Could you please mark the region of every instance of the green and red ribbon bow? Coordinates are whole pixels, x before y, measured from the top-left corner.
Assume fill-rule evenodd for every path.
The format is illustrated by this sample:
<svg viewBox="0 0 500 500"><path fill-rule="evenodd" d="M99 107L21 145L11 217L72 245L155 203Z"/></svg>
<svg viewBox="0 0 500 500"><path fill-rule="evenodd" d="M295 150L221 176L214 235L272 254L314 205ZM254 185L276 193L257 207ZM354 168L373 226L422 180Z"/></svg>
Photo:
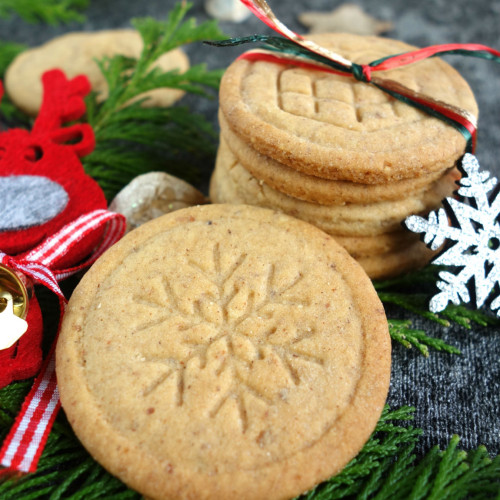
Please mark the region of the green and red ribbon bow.
<svg viewBox="0 0 500 500"><path fill-rule="evenodd" d="M242 54L238 59L261 60L282 64L291 64L298 67L323 71L345 76L351 76L360 81L374 85L393 97L417 108L448 123L461 132L467 142L466 152L474 152L476 144L477 119L467 111L412 90L393 80L375 76L374 73L401 67L435 56L453 54L469 56L500 62L500 51L481 44L450 44L436 45L400 54L388 56L366 64L357 64L305 38L289 29L278 19L264 0L240 0L254 14L267 25L283 37L256 35L206 43L217 46L231 46L248 43L261 43L264 50L253 51Z"/></svg>

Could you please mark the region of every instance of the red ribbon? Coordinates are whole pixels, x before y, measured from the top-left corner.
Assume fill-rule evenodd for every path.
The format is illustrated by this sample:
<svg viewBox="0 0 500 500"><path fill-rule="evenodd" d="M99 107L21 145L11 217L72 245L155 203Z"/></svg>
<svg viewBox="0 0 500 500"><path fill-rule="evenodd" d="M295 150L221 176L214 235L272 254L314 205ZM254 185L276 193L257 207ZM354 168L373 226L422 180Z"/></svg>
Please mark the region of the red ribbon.
<svg viewBox="0 0 500 500"><path fill-rule="evenodd" d="M336 69L315 60L307 61L298 54L291 54L285 53L278 55L269 52L255 51L244 53L238 58L252 60L261 60L277 63L291 64L303 68L319 70L344 76L353 76L362 81L373 84L394 97L416 107L453 125L463 134L467 141L467 150L474 152L476 143L477 127L475 118L466 111L416 92L396 82L373 76L374 72L385 71L400 67L442 54L459 54L479 57L500 62L500 51L481 44L447 44L437 45L415 50L405 53L386 57L368 64L358 65L331 51L322 47L294 32L287 27L278 19L264 0L241 0L254 15L275 31L310 53L318 55L331 62L335 63Z"/></svg>
<svg viewBox="0 0 500 500"><path fill-rule="evenodd" d="M122 237L126 228L126 220L123 215L103 210L95 210L82 216L65 226L54 235L47 238L39 246L19 257L13 257L0 252L0 263L24 274L32 279L35 283L44 285L57 295L61 304L60 319L63 314L66 301L57 281L65 278L90 265L108 248ZM0 463L5 469L1 473L31 472L35 471L60 405L56 381L54 357L55 341L50 352L25 401L0 451ZM101 230L106 225L101 241L87 260L70 268L58 269L57 265L60 260L69 255L76 248L80 241L94 231Z"/></svg>

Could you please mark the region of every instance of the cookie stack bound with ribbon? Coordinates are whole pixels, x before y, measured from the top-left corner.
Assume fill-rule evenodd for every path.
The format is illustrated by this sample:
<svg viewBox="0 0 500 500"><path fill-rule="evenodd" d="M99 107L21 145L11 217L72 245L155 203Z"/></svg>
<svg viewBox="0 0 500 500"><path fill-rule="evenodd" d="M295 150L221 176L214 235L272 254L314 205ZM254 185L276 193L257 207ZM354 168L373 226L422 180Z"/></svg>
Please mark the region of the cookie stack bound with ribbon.
<svg viewBox="0 0 500 500"><path fill-rule="evenodd" d="M402 221L411 214L425 214L439 207L442 199L452 194L460 175L455 166L466 150L466 140L462 134L443 120L406 103L370 83L370 76L356 78L285 61L275 61L261 53L249 52L229 66L221 83L219 116L221 131L216 167L211 180L210 195L214 203L243 203L275 209L314 224L335 238L362 266L371 278L391 276L426 264L434 254L402 227ZM428 58L410 65L376 73L395 88L400 84L408 91L465 113L474 120L478 113L475 98L467 83L450 65L438 58ZM401 41L347 34L322 34L310 38L313 42L360 66L393 54L404 53L415 49Z"/></svg>

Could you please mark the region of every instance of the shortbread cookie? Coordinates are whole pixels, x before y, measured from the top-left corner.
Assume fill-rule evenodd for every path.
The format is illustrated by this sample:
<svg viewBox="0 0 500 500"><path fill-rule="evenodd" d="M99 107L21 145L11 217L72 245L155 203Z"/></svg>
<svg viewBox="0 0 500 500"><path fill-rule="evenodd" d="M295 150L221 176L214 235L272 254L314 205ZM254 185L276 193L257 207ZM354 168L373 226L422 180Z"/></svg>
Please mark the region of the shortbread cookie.
<svg viewBox="0 0 500 500"><path fill-rule="evenodd" d="M400 249L382 254L377 254L369 256L366 255L355 258L371 279L385 279L396 276L409 271L421 268L428 264L439 252L430 250L423 242L418 241L411 245Z"/></svg>
<svg viewBox="0 0 500 500"><path fill-rule="evenodd" d="M78 285L67 308L57 346L56 367L62 405L75 432L90 453L111 472L148 498L177 499L261 499L292 498L339 471L359 451L377 424L388 390L390 371L390 340L384 310L370 281L359 265L332 238L313 226L279 213L250 206L206 205L177 211L144 224L124 237L93 266Z"/></svg>
<svg viewBox="0 0 500 500"><path fill-rule="evenodd" d="M456 183L460 178L460 173L456 168L448 169L445 173L438 171L411 179L381 184L363 184L346 181L339 181L324 179L299 172L260 153L246 143L230 129L223 115L219 112L219 119L221 130L221 134L234 155L238 158L240 164L256 178L264 182L269 186L287 195L313 203L326 205L352 203L372 203L380 201L397 200L409 195L414 196L418 193L428 188L431 183L445 175L450 175Z"/></svg>
<svg viewBox="0 0 500 500"><path fill-rule="evenodd" d="M238 161L227 146L223 137L221 137L217 159L210 185L210 199L215 203L249 204L278 210L313 224L331 235L354 236L373 236L390 232L401 230L401 223L408 215L426 213L439 207L442 199L452 194L456 187L454 182L444 183L436 182L423 192L400 200L366 204L350 204L325 206L307 202L288 196L255 179Z"/></svg>
<svg viewBox="0 0 500 500"><path fill-rule="evenodd" d="M5 77L5 86L7 92L16 105L26 113L32 116L37 114L41 103L42 93L41 74L50 69L61 68L69 79L82 73L88 76L93 90L99 93L98 99L103 100L107 97L107 83L95 60L120 54L129 57L139 57L142 49L142 39L137 31L128 29L93 32L75 32L63 35L35 48L24 51L16 58L8 68ZM178 89L162 88L153 90L141 95L140 98L147 98L142 105L165 107L172 104L183 96L184 92ZM155 63L162 71L178 70L182 72L189 68L189 61L183 50L175 49L161 56Z"/></svg>
<svg viewBox="0 0 500 500"><path fill-rule="evenodd" d="M407 248L418 242L425 247L421 242L418 234L402 229L403 230L372 236L360 236L354 237L346 236L332 235L337 242L348 251L351 256L357 260L363 257L372 257L379 255L404 251Z"/></svg>
<svg viewBox="0 0 500 500"><path fill-rule="evenodd" d="M220 107L231 129L248 144L261 153L300 172L323 178L380 184L387 181L396 181L442 171L453 165L464 152L465 139L456 129L442 121L393 98L373 85L357 81L353 78L263 61L252 61L240 59L230 65L223 77L220 90ZM376 73L377 77L392 79L416 91L466 110L477 116L477 107L473 94L465 80L448 64L436 57L397 69ZM414 48L404 43L384 38L359 36L351 34L326 34L311 36L312 40L358 63L368 63L388 55L409 51Z"/></svg>

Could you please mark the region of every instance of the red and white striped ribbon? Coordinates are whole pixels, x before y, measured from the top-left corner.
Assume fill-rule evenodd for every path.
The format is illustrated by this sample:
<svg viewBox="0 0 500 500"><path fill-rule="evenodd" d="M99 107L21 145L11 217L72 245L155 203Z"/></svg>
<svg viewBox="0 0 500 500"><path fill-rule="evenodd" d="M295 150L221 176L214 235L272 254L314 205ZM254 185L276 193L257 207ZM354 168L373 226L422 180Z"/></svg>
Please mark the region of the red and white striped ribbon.
<svg viewBox="0 0 500 500"><path fill-rule="evenodd" d="M4 472L22 472L26 473L35 471L49 434L54 420L60 407L59 394L57 386L55 368L54 342L51 352L43 364L41 371L24 402L20 411L0 451L1 465L6 468Z"/></svg>
<svg viewBox="0 0 500 500"><path fill-rule="evenodd" d="M108 248L121 238L125 231L126 221L122 215L104 210L96 210L82 216L65 226L57 233L49 237L37 247L19 258L9 256L0 251L0 263L25 274L39 284L46 286L59 296L62 318L66 300L57 282L90 265ZM55 341L50 352L26 399L11 429L0 450L0 465L6 468L0 473L25 472L34 472L36 468L60 405L55 370ZM68 269L56 269L58 262L70 252L85 237L94 231L102 229L103 225L106 225L101 241L86 261Z"/></svg>

